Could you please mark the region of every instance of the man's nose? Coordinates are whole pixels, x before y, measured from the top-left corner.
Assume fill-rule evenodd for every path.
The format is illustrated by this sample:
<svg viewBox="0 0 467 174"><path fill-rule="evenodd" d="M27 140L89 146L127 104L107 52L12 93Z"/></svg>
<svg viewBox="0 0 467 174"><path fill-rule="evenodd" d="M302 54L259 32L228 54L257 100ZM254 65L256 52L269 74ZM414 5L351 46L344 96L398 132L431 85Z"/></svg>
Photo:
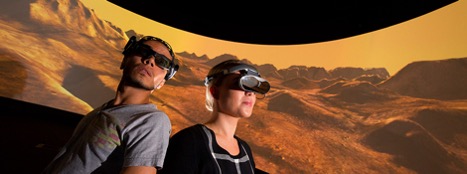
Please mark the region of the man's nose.
<svg viewBox="0 0 467 174"><path fill-rule="evenodd" d="M142 60L143 64L148 65L148 64L152 67L156 66L155 65L155 60L153 56L150 56L150 57L143 59Z"/></svg>

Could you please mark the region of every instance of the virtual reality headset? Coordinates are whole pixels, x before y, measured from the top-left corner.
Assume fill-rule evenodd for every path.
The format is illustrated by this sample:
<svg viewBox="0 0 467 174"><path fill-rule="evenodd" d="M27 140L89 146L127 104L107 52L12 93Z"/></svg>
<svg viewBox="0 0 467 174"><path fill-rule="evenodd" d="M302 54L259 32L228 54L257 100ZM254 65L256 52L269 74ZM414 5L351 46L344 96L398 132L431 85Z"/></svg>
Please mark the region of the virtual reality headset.
<svg viewBox="0 0 467 174"><path fill-rule="evenodd" d="M223 70L223 71L209 75L205 78L205 85L208 86L210 81L211 81L215 78L229 74L239 71L240 71L240 77L238 82L239 88L245 91L258 93L262 94L266 94L270 89L270 85L268 81L265 79L260 77L260 75L254 67L248 65L242 64L241 64L231 68Z"/></svg>
<svg viewBox="0 0 467 174"><path fill-rule="evenodd" d="M141 55L143 59L142 60L149 58L154 55L155 62L157 66L163 69L168 71L164 79L167 80L171 79L175 75L179 68L179 66L176 62L176 58L171 46L168 43L161 39L156 37L150 36L146 36L142 37L138 42L135 36L132 36L126 44L122 53L126 56L127 55L134 53ZM152 50L150 46L144 44L145 41L151 41L149 40L157 41L163 44L167 47L172 58L173 59L167 58L167 57ZM123 61L120 67L120 69L121 69L125 68L124 67Z"/></svg>

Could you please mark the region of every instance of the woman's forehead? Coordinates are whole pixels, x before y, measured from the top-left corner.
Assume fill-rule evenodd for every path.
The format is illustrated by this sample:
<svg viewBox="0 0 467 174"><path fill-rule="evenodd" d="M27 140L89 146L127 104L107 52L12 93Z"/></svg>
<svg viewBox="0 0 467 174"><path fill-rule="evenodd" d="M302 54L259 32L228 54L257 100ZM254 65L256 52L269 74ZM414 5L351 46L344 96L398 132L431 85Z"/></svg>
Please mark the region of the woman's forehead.
<svg viewBox="0 0 467 174"><path fill-rule="evenodd" d="M228 84L236 82L240 77L242 75L239 73L230 73L228 74L227 74L222 77L221 78L223 82L223 83Z"/></svg>

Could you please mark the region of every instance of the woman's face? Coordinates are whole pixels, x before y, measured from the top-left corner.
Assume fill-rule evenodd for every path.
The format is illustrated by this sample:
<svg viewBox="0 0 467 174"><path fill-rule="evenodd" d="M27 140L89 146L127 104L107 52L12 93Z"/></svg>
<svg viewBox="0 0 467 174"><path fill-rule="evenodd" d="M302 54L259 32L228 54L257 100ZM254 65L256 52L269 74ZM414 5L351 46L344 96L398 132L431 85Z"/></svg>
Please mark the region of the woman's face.
<svg viewBox="0 0 467 174"><path fill-rule="evenodd" d="M218 88L219 92L219 96L217 100L218 104L219 112L220 112L236 117L250 117L252 113L256 100L255 92L247 92L242 90L239 86L238 82L240 77L241 77L239 73L234 73L224 76L221 84Z"/></svg>

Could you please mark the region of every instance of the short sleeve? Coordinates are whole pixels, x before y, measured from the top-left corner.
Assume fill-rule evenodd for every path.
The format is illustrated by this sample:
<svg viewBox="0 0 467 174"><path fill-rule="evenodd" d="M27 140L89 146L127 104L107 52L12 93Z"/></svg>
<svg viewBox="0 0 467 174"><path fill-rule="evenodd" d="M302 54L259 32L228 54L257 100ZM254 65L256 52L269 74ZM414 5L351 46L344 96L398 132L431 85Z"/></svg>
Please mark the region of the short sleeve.
<svg viewBox="0 0 467 174"><path fill-rule="evenodd" d="M133 116L125 127L122 135L123 137L123 144L125 147L123 167L132 166L153 166L160 169L163 165L171 132L171 123L167 115L162 112L149 112L151 113L140 114Z"/></svg>

